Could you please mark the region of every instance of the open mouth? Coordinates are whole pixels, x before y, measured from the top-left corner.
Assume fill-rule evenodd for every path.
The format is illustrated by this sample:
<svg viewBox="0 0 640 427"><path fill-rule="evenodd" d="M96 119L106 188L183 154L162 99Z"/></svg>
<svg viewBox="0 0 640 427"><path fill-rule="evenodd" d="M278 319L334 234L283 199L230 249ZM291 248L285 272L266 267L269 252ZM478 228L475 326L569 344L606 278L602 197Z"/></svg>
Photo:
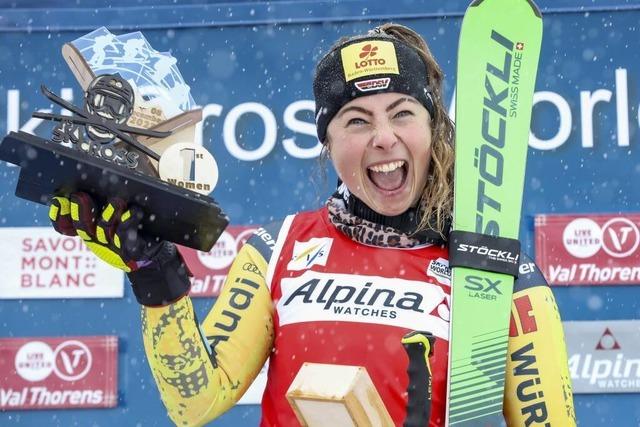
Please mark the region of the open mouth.
<svg viewBox="0 0 640 427"><path fill-rule="evenodd" d="M394 191L400 189L406 181L407 177L407 163L401 160L378 164L367 167L367 173L369 178L373 184L381 190L386 191Z"/></svg>

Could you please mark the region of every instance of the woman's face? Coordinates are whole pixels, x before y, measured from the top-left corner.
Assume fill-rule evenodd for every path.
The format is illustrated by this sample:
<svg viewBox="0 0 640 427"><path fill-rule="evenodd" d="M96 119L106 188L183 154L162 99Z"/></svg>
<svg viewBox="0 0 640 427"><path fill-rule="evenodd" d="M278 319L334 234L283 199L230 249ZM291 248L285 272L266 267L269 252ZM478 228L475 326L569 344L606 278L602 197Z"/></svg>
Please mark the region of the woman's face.
<svg viewBox="0 0 640 427"><path fill-rule="evenodd" d="M330 123L327 130L330 155L339 177L346 185L349 191L371 208L382 215L391 216L399 215L417 203L426 185L431 154L431 134L429 113L416 99L408 95L396 93L385 93L357 98L344 105Z"/></svg>

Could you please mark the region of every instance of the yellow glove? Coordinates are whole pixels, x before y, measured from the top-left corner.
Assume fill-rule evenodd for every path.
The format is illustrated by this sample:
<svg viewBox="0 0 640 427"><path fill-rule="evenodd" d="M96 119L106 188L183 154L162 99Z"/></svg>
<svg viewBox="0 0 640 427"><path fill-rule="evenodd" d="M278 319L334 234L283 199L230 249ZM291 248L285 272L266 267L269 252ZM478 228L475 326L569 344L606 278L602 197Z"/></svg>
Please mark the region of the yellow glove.
<svg viewBox="0 0 640 427"><path fill-rule="evenodd" d="M78 192L71 194L69 198L57 196L52 199L49 212L49 217L56 231L62 234L81 237L89 249L97 256L109 264L128 273L150 264L152 259L162 247L163 242L146 237L139 233L139 225L143 216L142 211L134 206L128 209L126 204L123 200L115 198L109 200L107 204L99 215L94 202L87 193Z"/></svg>

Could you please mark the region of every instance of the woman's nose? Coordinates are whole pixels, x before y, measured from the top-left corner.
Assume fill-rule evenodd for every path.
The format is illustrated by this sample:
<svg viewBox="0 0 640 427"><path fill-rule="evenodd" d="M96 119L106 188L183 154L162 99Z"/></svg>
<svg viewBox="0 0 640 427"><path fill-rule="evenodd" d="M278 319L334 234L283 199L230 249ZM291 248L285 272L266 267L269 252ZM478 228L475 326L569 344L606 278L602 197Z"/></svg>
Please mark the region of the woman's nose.
<svg viewBox="0 0 640 427"><path fill-rule="evenodd" d="M388 124L381 124L375 127L375 132L373 138L372 144L374 148L386 150L391 149L398 141L397 135L395 133L393 127Z"/></svg>

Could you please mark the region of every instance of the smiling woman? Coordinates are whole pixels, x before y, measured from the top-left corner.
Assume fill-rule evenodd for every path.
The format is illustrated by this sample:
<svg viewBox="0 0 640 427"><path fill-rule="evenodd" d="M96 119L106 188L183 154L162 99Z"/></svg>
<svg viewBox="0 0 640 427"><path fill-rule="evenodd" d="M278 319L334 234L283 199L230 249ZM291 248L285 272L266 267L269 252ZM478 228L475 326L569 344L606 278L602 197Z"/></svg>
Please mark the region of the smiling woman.
<svg viewBox="0 0 640 427"><path fill-rule="evenodd" d="M106 260L128 272L137 300L143 305L142 326L146 354L168 414L177 425L201 425L219 416L237 402L269 360L268 378L262 401L261 426L295 426L301 424L287 400L286 393L304 363L359 366L365 368L395 426L444 426L447 389L451 280L448 249L453 187L453 126L441 101L442 73L419 34L403 26L388 23L367 33L339 41L319 62L314 81L317 132L341 179L337 190L320 210L298 213L259 229L241 249L231 266L220 296L202 324L198 324L189 296L188 270L172 243L154 241L136 231L140 213L115 202L98 218L90 200L78 193L69 200L57 198L50 215L58 230L79 232L91 239L98 228L102 238L88 246ZM505 380L504 414L508 425L574 425L572 399L561 325L552 293L535 265L522 253L519 277L514 284L514 310L510 333ZM421 346L418 369L405 350L409 338Z"/></svg>
<svg viewBox="0 0 640 427"><path fill-rule="evenodd" d="M380 217L363 208L362 202L374 211L390 218L381 220L392 226L408 221L407 233L430 229L440 233L448 227L447 222L451 215L453 191L453 125L446 112L442 99L442 84L444 75L423 39L411 29L400 25L386 24L366 34L339 40L319 62L314 83L318 136L328 150L339 177L350 191L342 191L351 209L369 219L380 221ZM343 73L345 77L335 78Z"/></svg>
<svg viewBox="0 0 640 427"><path fill-rule="evenodd" d="M415 206L422 194L427 183L431 153L430 119L428 111L415 98L397 93L388 93L373 96L358 98L346 104L330 123L327 133L327 140L332 161L340 178L353 195L375 211L386 216L397 216Z"/></svg>

